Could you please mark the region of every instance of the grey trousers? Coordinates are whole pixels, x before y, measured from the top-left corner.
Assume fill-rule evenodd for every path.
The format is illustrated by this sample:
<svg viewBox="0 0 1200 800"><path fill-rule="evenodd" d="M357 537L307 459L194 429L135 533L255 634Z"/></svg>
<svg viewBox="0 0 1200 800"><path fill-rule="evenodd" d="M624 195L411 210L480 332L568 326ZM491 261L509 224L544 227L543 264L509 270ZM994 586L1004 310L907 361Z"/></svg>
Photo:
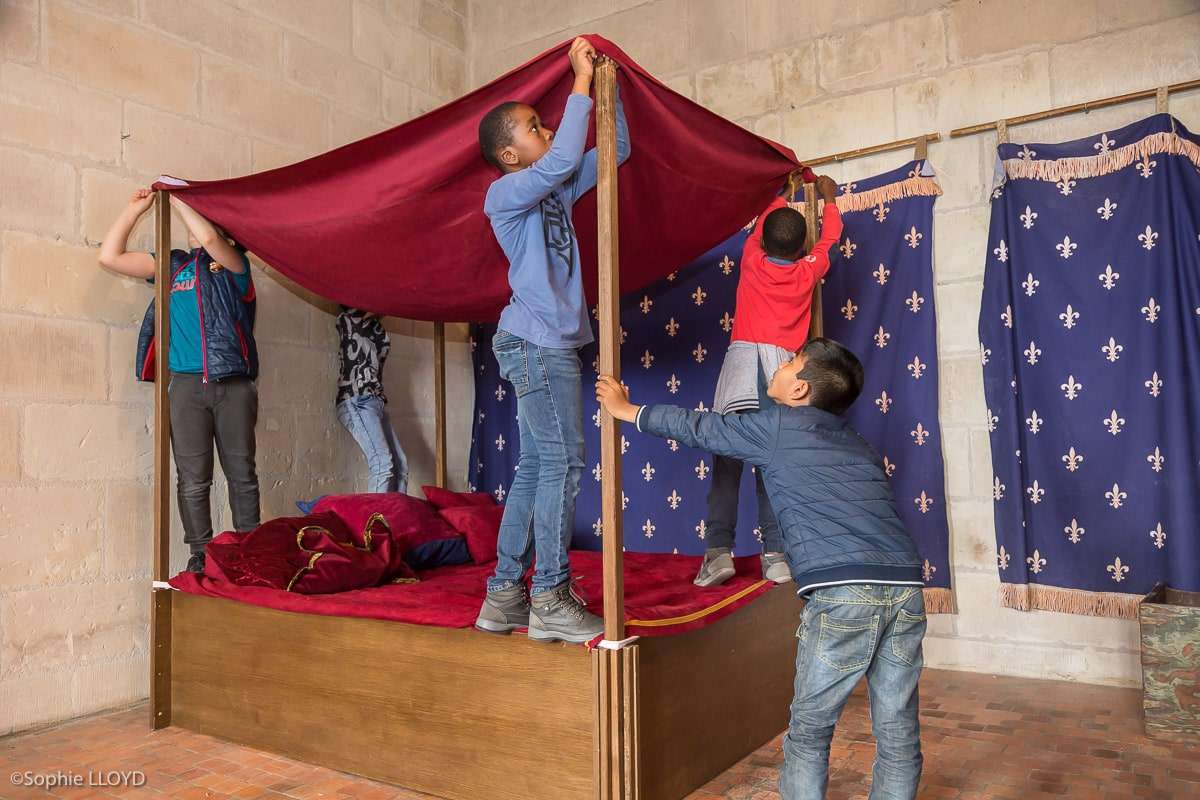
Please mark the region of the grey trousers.
<svg viewBox="0 0 1200 800"><path fill-rule="evenodd" d="M173 373L169 385L171 440L177 472L177 495L184 532L184 541L192 553L202 552L213 536L210 496L214 461L214 445L227 481L234 527L239 531L252 531L260 522L259 488L255 465L258 398L256 386L249 378L233 378L205 383L199 374Z"/></svg>

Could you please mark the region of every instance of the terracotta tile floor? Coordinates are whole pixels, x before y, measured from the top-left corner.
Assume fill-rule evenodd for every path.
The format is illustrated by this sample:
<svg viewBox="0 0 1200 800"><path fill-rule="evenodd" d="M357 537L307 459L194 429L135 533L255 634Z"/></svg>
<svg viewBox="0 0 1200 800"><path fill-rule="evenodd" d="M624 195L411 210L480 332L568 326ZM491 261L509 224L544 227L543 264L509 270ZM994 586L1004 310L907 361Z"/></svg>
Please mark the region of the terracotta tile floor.
<svg viewBox="0 0 1200 800"><path fill-rule="evenodd" d="M1200 798L1200 743L1186 745L1145 738L1141 732L1140 691L929 670L922 678L922 730L926 763L921 798ZM416 799L427 796L247 749L176 728L150 733L145 706L83 719L44 730L0 739L0 799L142 797L211 800L264 798L300 800L319 798L370 800ZM864 694L860 692L848 707L837 730L831 761L830 799L866 797L874 749ZM778 737L692 795L692 800L776 800L775 782L782 757ZM86 773L90 770L143 770L146 780L142 788L59 788L52 792L12 786L8 776L14 771Z"/></svg>

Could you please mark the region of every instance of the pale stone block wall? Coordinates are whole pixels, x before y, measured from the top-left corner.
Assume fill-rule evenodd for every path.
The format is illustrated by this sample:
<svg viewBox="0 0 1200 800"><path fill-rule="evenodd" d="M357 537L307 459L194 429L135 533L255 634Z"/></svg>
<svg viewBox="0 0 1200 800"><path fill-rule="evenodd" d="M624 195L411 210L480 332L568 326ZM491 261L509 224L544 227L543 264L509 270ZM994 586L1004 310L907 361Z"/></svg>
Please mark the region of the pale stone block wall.
<svg viewBox="0 0 1200 800"><path fill-rule="evenodd" d="M0 0L0 520L0 734L139 700L147 695L149 566L151 555L152 387L132 379L137 327L152 294L147 285L103 273L96 263L99 241L134 189L164 172L191 178L224 178L287 164L390 127L462 94L467 89L466 2L451 0ZM260 298L257 331L262 358L258 460L264 517L294 513L295 499L366 486L366 462L332 413L336 342L329 308L256 261L254 275ZM414 491L433 476L432 326L392 319L393 352L386 373L393 417L410 459ZM464 485L470 421L471 371L464 327L451 326L448 358L452 483ZM231 522L219 469L213 493L218 530ZM151 224L143 223L132 238L135 246L151 245ZM182 566L181 528L174 520L175 568ZM174 219L175 244L184 242L182 222Z"/></svg>
<svg viewBox="0 0 1200 800"><path fill-rule="evenodd" d="M1200 77L1200 3L1195 0L953 0L671 0L543 3L473 0L468 38L472 85L479 85L572 35L593 32L610 38L674 89L809 158L917 135ZM935 219L935 262L941 372L941 408L958 615L932 618L925 656L929 666L1122 685L1139 683L1137 626L1134 622L1002 609L995 600L998 584L990 494L991 468L976 332L989 216L988 200L996 140L994 133L933 144L929 153L944 188ZM1014 128L1014 140L1061 141L1125 124L1153 112L1151 101ZM823 168L839 180L862 177L901 165L911 155L900 151ZM1172 97L1171 110L1193 129L1200 127L1200 92Z"/></svg>

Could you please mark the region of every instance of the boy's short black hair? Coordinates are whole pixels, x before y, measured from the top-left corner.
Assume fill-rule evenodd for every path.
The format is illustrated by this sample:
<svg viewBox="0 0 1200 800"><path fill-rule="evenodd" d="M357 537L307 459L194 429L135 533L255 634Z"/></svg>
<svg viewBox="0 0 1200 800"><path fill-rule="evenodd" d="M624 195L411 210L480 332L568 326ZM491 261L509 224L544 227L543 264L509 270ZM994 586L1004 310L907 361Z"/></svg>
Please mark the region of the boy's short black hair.
<svg viewBox="0 0 1200 800"><path fill-rule="evenodd" d="M478 133L481 152L486 161L501 171L507 171L498 157L499 152L513 143L512 131L515 123L510 113L521 104L514 101L507 101L496 106L483 117L479 125Z"/></svg>
<svg viewBox="0 0 1200 800"><path fill-rule="evenodd" d="M806 220L802 214L791 208L779 208L769 213L764 222L763 229L763 248L768 255L778 258L794 258L802 253L807 234Z"/></svg>
<svg viewBox="0 0 1200 800"><path fill-rule="evenodd" d="M810 405L837 415L845 414L861 392L864 381L864 371L861 363L854 353L838 342L825 338L815 338L808 341L801 351L807 361L797 377L808 382L812 394Z"/></svg>

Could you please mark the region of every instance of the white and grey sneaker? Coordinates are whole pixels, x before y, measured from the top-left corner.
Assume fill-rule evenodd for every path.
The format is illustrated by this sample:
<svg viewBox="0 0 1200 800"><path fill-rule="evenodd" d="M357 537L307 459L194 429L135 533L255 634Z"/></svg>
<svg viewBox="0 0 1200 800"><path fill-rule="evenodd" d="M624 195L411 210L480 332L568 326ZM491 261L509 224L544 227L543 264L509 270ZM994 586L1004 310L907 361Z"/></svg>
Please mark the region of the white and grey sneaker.
<svg viewBox="0 0 1200 800"><path fill-rule="evenodd" d="M507 634L515 629L529 626L530 605L523 585L518 585L503 590L488 592L474 626L479 630L491 633Z"/></svg>
<svg viewBox="0 0 1200 800"><path fill-rule="evenodd" d="M604 624L602 618L587 611L584 603L568 582L548 591L532 595L528 629L529 639L542 642L559 641L574 643L584 643L604 633Z"/></svg>
<svg viewBox="0 0 1200 800"><path fill-rule="evenodd" d="M787 583L793 579L784 553L763 553L761 559L763 579L772 581L777 584Z"/></svg>
<svg viewBox="0 0 1200 800"><path fill-rule="evenodd" d="M722 584L735 575L731 549L727 548L712 548L706 550L703 562L694 580L694 584L701 587L709 587Z"/></svg>

